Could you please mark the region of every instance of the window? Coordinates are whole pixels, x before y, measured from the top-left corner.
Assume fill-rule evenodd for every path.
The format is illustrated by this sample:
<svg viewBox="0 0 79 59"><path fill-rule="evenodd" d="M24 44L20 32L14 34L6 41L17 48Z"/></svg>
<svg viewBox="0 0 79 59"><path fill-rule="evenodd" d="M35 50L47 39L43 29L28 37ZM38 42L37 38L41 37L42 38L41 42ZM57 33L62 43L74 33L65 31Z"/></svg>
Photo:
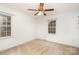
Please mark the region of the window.
<svg viewBox="0 0 79 59"><path fill-rule="evenodd" d="M56 20L53 20L49 22L48 27L48 33L50 33L55 34L56 32Z"/></svg>
<svg viewBox="0 0 79 59"><path fill-rule="evenodd" d="M11 36L11 16L8 16L0 15L0 37L6 37Z"/></svg>

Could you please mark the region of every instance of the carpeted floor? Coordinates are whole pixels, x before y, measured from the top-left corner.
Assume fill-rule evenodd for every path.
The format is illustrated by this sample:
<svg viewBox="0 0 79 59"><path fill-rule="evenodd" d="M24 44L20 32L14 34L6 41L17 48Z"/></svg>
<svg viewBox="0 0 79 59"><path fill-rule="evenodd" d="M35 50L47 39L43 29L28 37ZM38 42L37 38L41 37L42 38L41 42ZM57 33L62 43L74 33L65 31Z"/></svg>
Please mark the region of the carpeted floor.
<svg viewBox="0 0 79 59"><path fill-rule="evenodd" d="M1 55L79 55L79 48L74 47L61 44L53 42L51 42L44 40L37 39L33 40L27 43L25 43L16 47L14 47L10 49L0 52Z"/></svg>

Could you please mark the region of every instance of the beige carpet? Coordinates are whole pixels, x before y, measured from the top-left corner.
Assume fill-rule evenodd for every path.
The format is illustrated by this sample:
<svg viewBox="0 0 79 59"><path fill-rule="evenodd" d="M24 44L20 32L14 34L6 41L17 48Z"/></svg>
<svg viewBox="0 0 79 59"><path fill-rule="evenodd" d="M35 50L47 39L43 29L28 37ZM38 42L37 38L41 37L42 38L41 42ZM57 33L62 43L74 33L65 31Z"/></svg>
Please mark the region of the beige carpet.
<svg viewBox="0 0 79 59"><path fill-rule="evenodd" d="M1 55L15 55L19 54L20 55L25 55L23 54L28 55L40 55L38 54L45 55L72 55L73 54L74 55L79 54L79 48L74 47L61 44L53 42L51 42L44 40L37 39L33 40L27 43L20 45L16 47L14 47L10 49L0 52Z"/></svg>

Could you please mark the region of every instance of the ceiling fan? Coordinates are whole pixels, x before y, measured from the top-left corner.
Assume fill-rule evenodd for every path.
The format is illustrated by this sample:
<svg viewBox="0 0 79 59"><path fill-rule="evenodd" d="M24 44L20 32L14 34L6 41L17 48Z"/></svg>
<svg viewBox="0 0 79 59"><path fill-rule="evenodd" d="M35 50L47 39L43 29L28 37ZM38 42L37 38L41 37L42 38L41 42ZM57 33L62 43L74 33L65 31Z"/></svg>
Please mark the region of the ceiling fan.
<svg viewBox="0 0 79 59"><path fill-rule="evenodd" d="M45 9L44 7L44 3L40 3L38 7L38 9L29 9L27 10L34 11L38 11L33 15L45 15L46 16L45 10L46 11L54 11L53 7L52 9Z"/></svg>

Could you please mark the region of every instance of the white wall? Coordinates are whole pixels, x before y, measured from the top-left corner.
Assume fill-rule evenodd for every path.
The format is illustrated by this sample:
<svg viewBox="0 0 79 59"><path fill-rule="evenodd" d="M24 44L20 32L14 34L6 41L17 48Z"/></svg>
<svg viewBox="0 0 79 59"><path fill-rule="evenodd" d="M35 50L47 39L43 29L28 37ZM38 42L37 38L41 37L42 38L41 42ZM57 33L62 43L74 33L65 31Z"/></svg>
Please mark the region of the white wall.
<svg viewBox="0 0 79 59"><path fill-rule="evenodd" d="M35 23L34 19L33 19L25 14L21 12L13 10L9 8L2 6L0 6L0 11L5 12L6 12L13 15L12 18L11 22L12 20L12 37L6 38L0 38L0 50L2 50L13 47L19 44L21 44L25 42L27 42L35 38L34 29L35 31Z"/></svg>
<svg viewBox="0 0 79 59"><path fill-rule="evenodd" d="M79 12L73 12L75 11L71 12L66 12L60 13L56 13L56 15L53 15L49 17L48 16L46 17L41 17L41 15L39 19L38 17L37 24L38 24L37 27L37 37L41 39L45 39L49 41L60 43L73 46L78 47L79 47L79 42L78 31L78 29L79 31L77 22L78 20ZM51 19L56 19L56 34L48 34L48 21ZM41 18L41 19L40 20L40 18Z"/></svg>

